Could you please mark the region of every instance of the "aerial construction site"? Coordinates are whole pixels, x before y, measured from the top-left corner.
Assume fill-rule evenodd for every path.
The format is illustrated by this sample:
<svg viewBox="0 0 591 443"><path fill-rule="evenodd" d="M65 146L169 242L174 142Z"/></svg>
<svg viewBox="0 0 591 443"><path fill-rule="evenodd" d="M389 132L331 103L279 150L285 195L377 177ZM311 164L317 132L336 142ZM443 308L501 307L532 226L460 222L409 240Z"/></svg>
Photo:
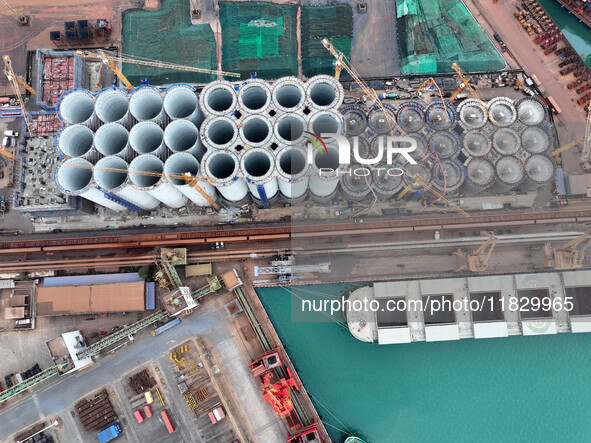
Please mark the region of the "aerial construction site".
<svg viewBox="0 0 591 443"><path fill-rule="evenodd" d="M98 0L82 5L60 0L50 9L27 0L16 3L6 0L0 10L5 78L0 79L0 126L4 134L0 155L0 340L12 351L0 368L0 440L20 442L119 441L142 442L386 442L392 439L354 416L374 411L375 404L343 413L337 386L308 364L303 337L322 322L345 330L347 351L364 343L395 344L591 332L591 289L588 248L591 243L591 112L591 72L580 42L563 23L570 11L584 27L589 8L556 0L480 2L454 0L418 1L228 1L168 0L134 3ZM287 327L278 301L267 294L290 299L291 317Z"/></svg>

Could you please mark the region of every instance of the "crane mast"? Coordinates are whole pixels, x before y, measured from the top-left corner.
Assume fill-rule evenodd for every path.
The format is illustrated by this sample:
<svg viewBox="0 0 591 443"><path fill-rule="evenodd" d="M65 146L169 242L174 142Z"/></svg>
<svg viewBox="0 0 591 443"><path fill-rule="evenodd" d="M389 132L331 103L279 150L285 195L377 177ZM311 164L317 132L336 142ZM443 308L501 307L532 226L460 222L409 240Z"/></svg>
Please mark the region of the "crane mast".
<svg viewBox="0 0 591 443"><path fill-rule="evenodd" d="M34 136L34 129L32 125L27 116L27 112L25 106L20 90L19 86L17 82L17 77L13 70L10 57L6 55L2 58L4 58L5 69L4 72L12 86L17 97L19 104L26 126L28 132L30 136Z"/></svg>

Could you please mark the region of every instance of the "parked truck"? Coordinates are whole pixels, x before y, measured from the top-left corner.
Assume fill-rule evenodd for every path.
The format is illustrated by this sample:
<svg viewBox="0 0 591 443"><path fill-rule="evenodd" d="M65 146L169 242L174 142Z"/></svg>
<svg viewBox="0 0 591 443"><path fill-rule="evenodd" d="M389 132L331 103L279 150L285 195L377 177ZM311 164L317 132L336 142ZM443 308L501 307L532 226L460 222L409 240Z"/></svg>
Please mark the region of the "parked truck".
<svg viewBox="0 0 591 443"><path fill-rule="evenodd" d="M179 324L182 321L178 318L172 320L161 326L151 331L152 335L155 336L160 334Z"/></svg>
<svg viewBox="0 0 591 443"><path fill-rule="evenodd" d="M97 436L100 443L105 443L110 441L118 437L122 432L121 428L118 422L114 423L114 424L98 433Z"/></svg>

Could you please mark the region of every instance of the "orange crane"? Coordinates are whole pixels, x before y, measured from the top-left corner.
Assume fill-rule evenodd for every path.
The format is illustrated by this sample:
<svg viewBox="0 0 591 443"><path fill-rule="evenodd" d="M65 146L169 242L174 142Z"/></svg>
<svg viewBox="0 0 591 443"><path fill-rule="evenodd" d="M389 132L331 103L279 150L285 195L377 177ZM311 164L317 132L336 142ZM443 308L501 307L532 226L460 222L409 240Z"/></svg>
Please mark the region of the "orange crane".
<svg viewBox="0 0 591 443"><path fill-rule="evenodd" d="M462 81L458 87L454 92L449 98L448 100L449 102L453 102L460 93L468 86L468 82L472 81L472 76L468 76L465 81L463 78Z"/></svg>
<svg viewBox="0 0 591 443"><path fill-rule="evenodd" d="M25 106L17 81L17 77L13 70L10 57L8 55L4 55L4 61L5 67L4 72L8 78L17 97L19 104L26 126L28 132L30 136L34 136L34 129L32 125L27 116L27 112Z"/></svg>
<svg viewBox="0 0 591 443"><path fill-rule="evenodd" d="M197 177L193 177L187 171L183 176L186 182L191 186L217 211L221 209L219 205L212 199L210 195L205 192L198 184Z"/></svg>
<svg viewBox="0 0 591 443"><path fill-rule="evenodd" d="M489 238L477 249L468 253L459 249L453 254L462 258L465 262L454 272L460 272L467 269L473 272L479 272L485 270L488 265L488 261L498 240L493 231L482 231L480 234ZM485 253L486 248L490 249Z"/></svg>

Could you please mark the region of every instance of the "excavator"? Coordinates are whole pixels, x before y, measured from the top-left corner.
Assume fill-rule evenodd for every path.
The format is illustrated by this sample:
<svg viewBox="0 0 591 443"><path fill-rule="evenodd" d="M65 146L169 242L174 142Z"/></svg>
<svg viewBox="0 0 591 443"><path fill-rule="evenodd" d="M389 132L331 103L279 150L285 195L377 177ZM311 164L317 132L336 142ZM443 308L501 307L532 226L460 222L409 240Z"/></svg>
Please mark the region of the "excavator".
<svg viewBox="0 0 591 443"><path fill-rule="evenodd" d="M460 267L455 270L455 272L460 272L466 270L473 272L480 272L486 270L488 266L488 261L498 240L493 231L482 231L480 234L489 238L477 249L471 252L466 252L459 249L455 252L453 254L462 258L464 262ZM488 251L485 250L489 247Z"/></svg>

